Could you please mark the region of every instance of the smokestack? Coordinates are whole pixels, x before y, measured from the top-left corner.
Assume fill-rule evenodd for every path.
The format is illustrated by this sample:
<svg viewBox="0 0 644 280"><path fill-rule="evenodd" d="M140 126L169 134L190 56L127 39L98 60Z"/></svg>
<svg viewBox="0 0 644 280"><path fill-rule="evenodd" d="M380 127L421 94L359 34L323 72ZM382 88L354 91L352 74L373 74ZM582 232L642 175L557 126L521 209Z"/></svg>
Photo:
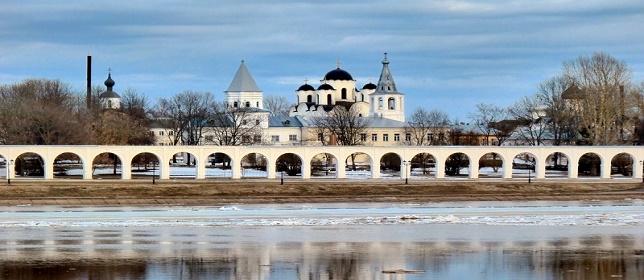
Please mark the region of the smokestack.
<svg viewBox="0 0 644 280"><path fill-rule="evenodd" d="M87 84L86 101L87 109L91 109L91 56L87 56Z"/></svg>

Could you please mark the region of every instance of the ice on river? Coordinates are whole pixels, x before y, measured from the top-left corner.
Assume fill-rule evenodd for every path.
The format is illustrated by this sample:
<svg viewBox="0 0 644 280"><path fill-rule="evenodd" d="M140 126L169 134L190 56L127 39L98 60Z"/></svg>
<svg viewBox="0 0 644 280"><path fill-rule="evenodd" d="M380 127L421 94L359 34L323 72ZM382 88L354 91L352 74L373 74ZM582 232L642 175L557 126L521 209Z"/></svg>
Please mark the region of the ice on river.
<svg viewBox="0 0 644 280"><path fill-rule="evenodd" d="M549 226L644 226L644 201L637 200L611 203L601 202L511 202L468 203L387 204L383 203L347 204L280 204L258 205L230 205L218 207L183 207L179 206L157 207L88 207L74 208L52 207L10 207L0 208L0 227L130 227L134 226L151 227L237 227L254 226L258 227L277 226L382 225L421 224L443 224Z"/></svg>

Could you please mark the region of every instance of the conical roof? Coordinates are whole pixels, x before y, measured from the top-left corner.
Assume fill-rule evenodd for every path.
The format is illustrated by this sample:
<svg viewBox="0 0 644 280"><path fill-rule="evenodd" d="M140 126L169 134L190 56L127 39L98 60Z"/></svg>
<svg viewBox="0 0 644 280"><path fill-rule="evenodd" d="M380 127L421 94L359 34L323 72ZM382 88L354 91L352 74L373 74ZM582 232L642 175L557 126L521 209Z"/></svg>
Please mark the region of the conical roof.
<svg viewBox="0 0 644 280"><path fill-rule="evenodd" d="M400 94L397 89L390 71L389 66L389 62L387 58L387 53L384 54L384 59L382 62L383 66L379 80L376 89L376 93L387 93Z"/></svg>
<svg viewBox="0 0 644 280"><path fill-rule="evenodd" d="M259 88L245 65L244 61L242 60L241 64L227 91L228 92L262 92Z"/></svg>

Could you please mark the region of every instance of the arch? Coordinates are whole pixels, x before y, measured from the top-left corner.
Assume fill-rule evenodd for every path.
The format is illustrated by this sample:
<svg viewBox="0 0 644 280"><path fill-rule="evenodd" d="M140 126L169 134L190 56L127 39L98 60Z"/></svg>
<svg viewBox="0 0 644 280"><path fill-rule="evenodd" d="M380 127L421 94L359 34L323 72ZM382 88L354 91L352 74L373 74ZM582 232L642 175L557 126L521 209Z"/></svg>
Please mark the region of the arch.
<svg viewBox="0 0 644 280"><path fill-rule="evenodd" d="M292 153L286 153L281 155L277 159L275 163L275 168L276 174L284 173L280 175L283 175L284 177L299 178L303 178L302 169L302 161L301 157L296 154Z"/></svg>
<svg viewBox="0 0 644 280"><path fill-rule="evenodd" d="M396 108L396 103L394 98L393 97L389 97L391 98L388 98L388 109L391 110L395 110Z"/></svg>
<svg viewBox="0 0 644 280"><path fill-rule="evenodd" d="M122 179L122 163L121 159L116 154L108 152L104 152L99 154L93 159L92 164L92 179Z"/></svg>
<svg viewBox="0 0 644 280"><path fill-rule="evenodd" d="M232 178L232 168L233 164L232 159L228 154L220 152L216 152L210 154L206 159L205 165L206 169L205 178Z"/></svg>
<svg viewBox="0 0 644 280"><path fill-rule="evenodd" d="M465 176L469 175L470 159L466 154L459 152L452 154L448 156L445 162L445 176L456 177Z"/></svg>
<svg viewBox="0 0 644 280"><path fill-rule="evenodd" d="M635 162L634 158L631 154L625 153L620 153L616 155L611 159L611 178L634 178L634 173L633 171L635 167Z"/></svg>
<svg viewBox="0 0 644 280"><path fill-rule="evenodd" d="M331 94L327 94L327 105L332 105L332 96Z"/></svg>
<svg viewBox="0 0 644 280"><path fill-rule="evenodd" d="M44 179L45 167L45 162L42 156L36 153L32 152L26 152L19 155L16 159L14 163L13 172L15 172L16 177L29 178L40 178Z"/></svg>
<svg viewBox="0 0 644 280"><path fill-rule="evenodd" d="M379 97L378 100L378 108L379 108L381 109L384 105L383 97Z"/></svg>
<svg viewBox="0 0 644 280"><path fill-rule="evenodd" d="M499 154L494 152L489 152L480 157L478 161L479 162L478 166L479 170L479 178L503 178L503 171L504 161L503 157Z"/></svg>
<svg viewBox="0 0 644 280"><path fill-rule="evenodd" d="M267 157L260 153L250 153L243 156L240 163L241 169L241 178L267 178L268 176L267 167L268 161Z"/></svg>
<svg viewBox="0 0 644 280"><path fill-rule="evenodd" d="M560 152L554 152L547 156L545 162L545 178L559 178L557 179L568 178L570 175L570 164L571 166L570 158L567 154Z"/></svg>
<svg viewBox="0 0 644 280"><path fill-rule="evenodd" d="M53 167L53 172L54 178L67 179L83 179L84 171L83 164L83 160L77 154L70 152L60 153L54 160Z"/></svg>
<svg viewBox="0 0 644 280"><path fill-rule="evenodd" d="M134 156L131 161L131 169L132 179L147 179L158 178L161 176L160 171L160 158L156 155L152 153L147 152L143 152Z"/></svg>
<svg viewBox="0 0 644 280"><path fill-rule="evenodd" d="M307 95L307 103L311 103L313 99L312 95L308 94L310 95Z"/></svg>
<svg viewBox="0 0 644 280"><path fill-rule="evenodd" d="M197 177L198 164L200 164L199 160L194 154L187 152L178 152L173 155L172 159L170 159L168 163L169 167L169 179L196 179Z"/></svg>
<svg viewBox="0 0 644 280"><path fill-rule="evenodd" d="M419 179L436 178L436 158L432 155L428 153L418 153L412 157L411 162L410 171L410 178Z"/></svg>
<svg viewBox="0 0 644 280"><path fill-rule="evenodd" d="M402 164L402 160L401 156L396 153L390 152L383 155L380 159L379 165L380 169L381 178L396 178L394 179L408 178L409 174L404 170L401 169Z"/></svg>
<svg viewBox="0 0 644 280"><path fill-rule="evenodd" d="M337 157L332 154L328 153L319 153L312 157L310 164L311 166L311 177L324 178L337 178L337 171L338 161Z"/></svg>
<svg viewBox="0 0 644 280"><path fill-rule="evenodd" d="M347 90L346 88L342 88L341 91L341 98L342 100L346 100L347 98Z"/></svg>
<svg viewBox="0 0 644 280"><path fill-rule="evenodd" d="M523 152L514 156L512 160L512 178L516 178L530 180L536 178L536 170L537 160L536 156L532 153L528 152Z"/></svg>
<svg viewBox="0 0 644 280"><path fill-rule="evenodd" d="M354 152L348 156L345 160L345 166L346 174L347 178L357 179L372 178L372 158L368 154L361 152Z"/></svg>
<svg viewBox="0 0 644 280"><path fill-rule="evenodd" d="M596 153L589 152L584 154L579 158L578 165L578 176L588 178L599 178L601 175L602 158Z"/></svg>

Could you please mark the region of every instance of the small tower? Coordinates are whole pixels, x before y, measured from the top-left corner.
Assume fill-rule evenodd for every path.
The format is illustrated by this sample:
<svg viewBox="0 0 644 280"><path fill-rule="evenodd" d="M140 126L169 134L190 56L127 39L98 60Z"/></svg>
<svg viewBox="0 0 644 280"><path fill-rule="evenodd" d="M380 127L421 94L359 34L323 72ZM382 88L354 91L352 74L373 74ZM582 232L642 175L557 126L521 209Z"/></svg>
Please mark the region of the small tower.
<svg viewBox="0 0 644 280"><path fill-rule="evenodd" d="M404 106L404 94L398 92L389 68L389 62L387 58L387 53L384 53L384 58L382 62L383 66L379 80L374 93L369 95L371 111L373 117L382 117L403 122L405 121Z"/></svg>
<svg viewBox="0 0 644 280"><path fill-rule="evenodd" d="M120 104L121 98L117 93L113 91L113 87L115 84L111 77L111 70L108 70L108 77L103 84L107 87L107 90L100 94L99 98L101 107L103 109L120 109Z"/></svg>
<svg viewBox="0 0 644 280"><path fill-rule="evenodd" d="M259 88L245 65L244 61L242 60L237 72L228 88L225 92L228 106L239 108L246 107L251 107L263 109L263 93Z"/></svg>

